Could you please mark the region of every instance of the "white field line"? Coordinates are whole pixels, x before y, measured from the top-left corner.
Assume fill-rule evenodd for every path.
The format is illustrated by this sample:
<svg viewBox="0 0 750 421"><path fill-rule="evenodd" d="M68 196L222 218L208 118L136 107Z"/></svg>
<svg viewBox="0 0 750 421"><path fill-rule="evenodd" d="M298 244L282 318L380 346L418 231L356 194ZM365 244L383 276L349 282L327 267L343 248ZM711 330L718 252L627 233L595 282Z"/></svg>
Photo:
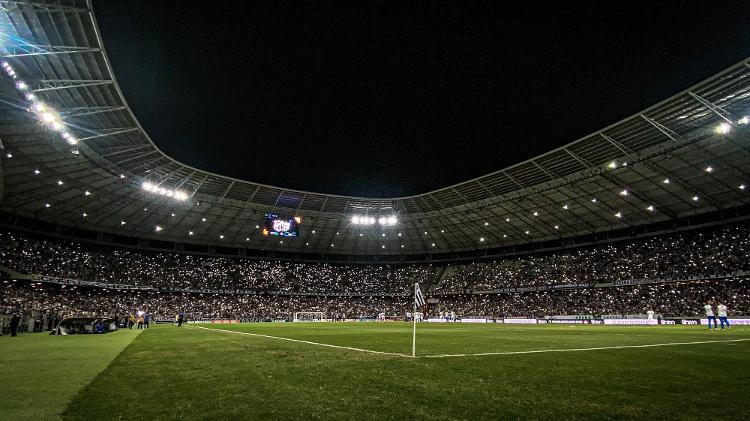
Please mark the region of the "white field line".
<svg viewBox="0 0 750 421"><path fill-rule="evenodd" d="M581 348L549 349L517 351L474 353L458 354L449 354L419 355L415 358L441 358L464 357L481 356L533 354L559 352L580 352L585 351L608 350L675 346L705 344L718 343L726 343L750 341L750 337L741 339L715 340L702 341L632 345ZM371 350L359 348L334 345L296 339L253 333L222 329L209 328L198 326L191 326L191 327L205 330L267 338L332 348L348 350L367 353L413 358L411 355L405 354Z"/></svg>
<svg viewBox="0 0 750 421"><path fill-rule="evenodd" d="M195 328L207 330L244 335L253 336L286 341L313 345L332 348L348 350L368 353L386 355L405 357L412 357L406 354L378 351L352 347L334 345L321 343L310 341L281 337L261 334L220 329L209 328L198 326L192 326Z"/></svg>
<svg viewBox="0 0 750 421"><path fill-rule="evenodd" d="M717 340L686 342L650 344L640 345L629 345L585 348L551 349L534 350L524 351L492 352L480 353L458 354L449 354L427 355L419 356L416 358L441 358L458 357L479 356L502 355L532 354L558 352L578 352L585 351L606 350L659 347L718 343L724 343L750 341L750 338L743 339Z"/></svg>

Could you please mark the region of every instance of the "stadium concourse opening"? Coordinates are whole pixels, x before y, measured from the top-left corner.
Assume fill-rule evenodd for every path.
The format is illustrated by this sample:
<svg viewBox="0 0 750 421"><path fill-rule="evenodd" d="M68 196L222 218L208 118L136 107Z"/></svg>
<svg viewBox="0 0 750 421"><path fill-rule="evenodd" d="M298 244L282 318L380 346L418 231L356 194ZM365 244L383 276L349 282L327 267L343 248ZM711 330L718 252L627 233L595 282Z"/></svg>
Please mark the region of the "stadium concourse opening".
<svg viewBox="0 0 750 421"><path fill-rule="evenodd" d="M660 5L577 4L448 4L250 5L254 11L156 2L20 1L0 1L0 365L3 382L0 419L426 419L750 419L750 188L750 40L745 3Z"/></svg>

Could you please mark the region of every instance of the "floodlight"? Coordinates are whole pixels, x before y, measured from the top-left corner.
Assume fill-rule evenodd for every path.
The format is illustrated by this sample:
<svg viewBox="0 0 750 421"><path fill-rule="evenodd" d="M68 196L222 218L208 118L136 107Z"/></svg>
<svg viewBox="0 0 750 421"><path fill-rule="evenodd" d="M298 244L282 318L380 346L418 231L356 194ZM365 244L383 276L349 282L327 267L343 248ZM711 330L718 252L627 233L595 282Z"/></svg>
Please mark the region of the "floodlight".
<svg viewBox="0 0 750 421"><path fill-rule="evenodd" d="M355 216L357 215L353 216L352 217L351 222L356 225L359 224L360 219L359 216Z"/></svg>
<svg viewBox="0 0 750 421"><path fill-rule="evenodd" d="M723 122L721 123L715 127L714 131L718 134L726 134L731 130L731 126L728 122Z"/></svg>

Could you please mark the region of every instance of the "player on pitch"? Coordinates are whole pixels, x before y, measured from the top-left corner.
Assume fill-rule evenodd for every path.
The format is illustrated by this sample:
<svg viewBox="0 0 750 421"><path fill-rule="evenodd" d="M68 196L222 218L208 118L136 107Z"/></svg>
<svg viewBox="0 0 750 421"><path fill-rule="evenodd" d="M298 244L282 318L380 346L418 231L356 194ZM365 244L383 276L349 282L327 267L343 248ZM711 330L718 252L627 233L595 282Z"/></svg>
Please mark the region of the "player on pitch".
<svg viewBox="0 0 750 421"><path fill-rule="evenodd" d="M723 329L724 331L724 325L726 324L728 330L731 327L728 320L727 315L727 308L724 304L720 303L718 303L717 308L718 315L720 322L722 331Z"/></svg>
<svg viewBox="0 0 750 421"><path fill-rule="evenodd" d="M713 308L711 302L708 302L704 307L707 318L708 329L712 331L712 327L711 324L713 320L713 328L716 329L717 327L717 322L716 317L714 314Z"/></svg>

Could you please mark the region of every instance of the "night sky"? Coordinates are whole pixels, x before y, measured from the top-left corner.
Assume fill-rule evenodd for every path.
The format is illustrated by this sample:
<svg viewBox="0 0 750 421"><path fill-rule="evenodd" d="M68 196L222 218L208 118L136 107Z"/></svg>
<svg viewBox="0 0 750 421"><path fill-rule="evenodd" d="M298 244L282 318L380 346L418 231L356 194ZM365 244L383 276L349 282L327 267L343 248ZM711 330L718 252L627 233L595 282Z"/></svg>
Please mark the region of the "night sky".
<svg viewBox="0 0 750 421"><path fill-rule="evenodd" d="M261 183L318 192L377 197L399 196L421 193L486 174L558 147L644 109L743 59L750 56L750 1L620 1L416 2L260 2L96 1L93 5L114 72L130 106L157 146L174 158L198 168Z"/></svg>

